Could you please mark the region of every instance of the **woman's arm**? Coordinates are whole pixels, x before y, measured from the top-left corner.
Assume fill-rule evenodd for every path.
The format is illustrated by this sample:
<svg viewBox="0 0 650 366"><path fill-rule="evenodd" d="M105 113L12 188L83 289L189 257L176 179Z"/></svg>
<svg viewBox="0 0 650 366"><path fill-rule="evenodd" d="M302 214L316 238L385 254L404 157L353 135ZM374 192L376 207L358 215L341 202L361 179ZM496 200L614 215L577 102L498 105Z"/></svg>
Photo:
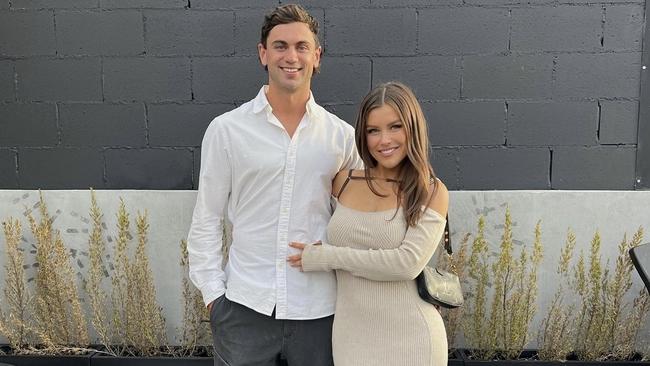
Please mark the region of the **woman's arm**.
<svg viewBox="0 0 650 366"><path fill-rule="evenodd" d="M398 248L390 249L373 249L369 250L323 245L306 245L299 243L292 243L291 246L297 249L304 249L301 253L287 257L291 266L300 267L305 271L322 271L334 269L350 271L353 275L379 281L389 281L414 279L422 270L433 254L444 232L445 222L443 214L446 214L448 203L448 193L444 185L440 183L434 197L430 200L427 208L416 226L408 228L404 239Z"/></svg>

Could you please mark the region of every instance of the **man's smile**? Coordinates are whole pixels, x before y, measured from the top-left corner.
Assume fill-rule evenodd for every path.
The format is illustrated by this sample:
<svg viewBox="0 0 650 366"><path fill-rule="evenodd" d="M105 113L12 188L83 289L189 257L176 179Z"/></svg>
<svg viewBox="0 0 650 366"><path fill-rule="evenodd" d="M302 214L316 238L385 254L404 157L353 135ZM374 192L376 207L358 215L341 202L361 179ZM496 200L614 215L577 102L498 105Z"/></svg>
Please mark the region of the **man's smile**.
<svg viewBox="0 0 650 366"><path fill-rule="evenodd" d="M282 70L288 73L296 73L302 70L302 68L292 67L280 67Z"/></svg>

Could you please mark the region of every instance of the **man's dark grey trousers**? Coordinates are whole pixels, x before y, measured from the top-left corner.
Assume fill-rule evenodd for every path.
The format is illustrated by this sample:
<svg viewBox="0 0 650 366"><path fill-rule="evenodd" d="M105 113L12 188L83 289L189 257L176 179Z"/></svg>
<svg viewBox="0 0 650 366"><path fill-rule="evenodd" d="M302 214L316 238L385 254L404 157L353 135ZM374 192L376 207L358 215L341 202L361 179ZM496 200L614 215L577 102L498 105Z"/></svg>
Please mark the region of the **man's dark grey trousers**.
<svg viewBox="0 0 650 366"><path fill-rule="evenodd" d="M210 314L211 327L213 336L215 359L215 366L278 366L282 365L295 366L333 366L331 340L333 316L312 320L283 320L261 314L245 306L229 300L223 295L214 301Z"/></svg>

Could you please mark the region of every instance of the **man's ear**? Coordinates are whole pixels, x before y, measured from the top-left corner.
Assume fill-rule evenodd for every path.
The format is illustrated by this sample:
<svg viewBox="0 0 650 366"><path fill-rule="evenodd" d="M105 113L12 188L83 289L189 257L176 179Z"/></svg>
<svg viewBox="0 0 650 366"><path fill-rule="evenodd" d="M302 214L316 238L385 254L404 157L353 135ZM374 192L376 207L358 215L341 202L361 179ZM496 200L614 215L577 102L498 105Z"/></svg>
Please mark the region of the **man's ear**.
<svg viewBox="0 0 650 366"><path fill-rule="evenodd" d="M321 56L322 52L322 48L320 45L315 51L315 60L314 69L316 70L319 68L320 64Z"/></svg>
<svg viewBox="0 0 650 366"><path fill-rule="evenodd" d="M267 51L265 46L261 43L258 43L257 47L258 49L259 59L262 65L266 67L267 65L266 51Z"/></svg>

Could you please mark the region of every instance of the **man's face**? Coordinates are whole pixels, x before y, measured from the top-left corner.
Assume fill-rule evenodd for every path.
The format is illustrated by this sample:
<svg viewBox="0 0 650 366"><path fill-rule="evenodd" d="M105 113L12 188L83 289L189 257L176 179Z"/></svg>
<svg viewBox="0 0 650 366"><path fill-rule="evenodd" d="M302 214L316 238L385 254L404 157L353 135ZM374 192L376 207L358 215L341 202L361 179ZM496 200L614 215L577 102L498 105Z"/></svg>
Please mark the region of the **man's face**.
<svg viewBox="0 0 650 366"><path fill-rule="evenodd" d="M262 64L268 67L269 81L270 87L281 89L289 93L305 90L309 90L311 78L315 67L319 66L321 50L316 44L314 36L307 24L298 22L274 26L269 33L266 46L258 44L259 57Z"/></svg>

